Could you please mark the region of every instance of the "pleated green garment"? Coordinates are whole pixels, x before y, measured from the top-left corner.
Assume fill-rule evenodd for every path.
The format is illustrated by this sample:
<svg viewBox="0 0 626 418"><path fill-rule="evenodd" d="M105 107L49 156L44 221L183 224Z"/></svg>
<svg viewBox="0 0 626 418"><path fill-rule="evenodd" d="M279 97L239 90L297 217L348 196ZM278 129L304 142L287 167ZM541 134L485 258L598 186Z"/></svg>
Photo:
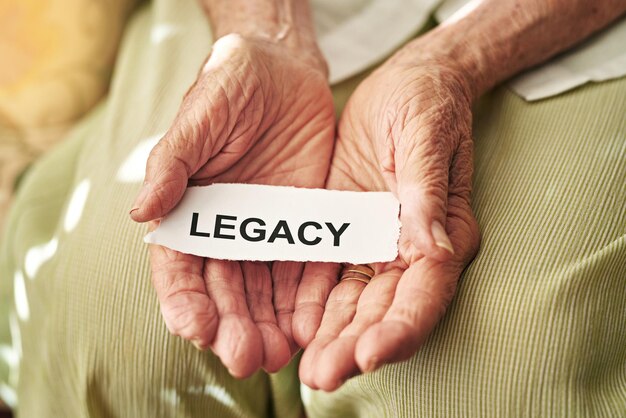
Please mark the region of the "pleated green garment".
<svg viewBox="0 0 626 418"><path fill-rule="evenodd" d="M313 392L297 381L297 360L277 375L258 374L246 380L235 380L211 353L200 353L183 340L169 335L161 318L155 293L151 287L144 226L131 223L127 213L142 182L145 160L152 145L170 125L182 97L210 48L209 33L203 15L193 1L158 0L138 11L127 27L108 98L82 121L62 144L35 164L23 180L5 228L0 263L0 396L17 395L19 417L300 417L304 411L313 417L626 417L626 78L587 86L551 99L529 104L503 87L488 95L476 106L474 207L482 232L482 248L463 276L453 304L431 338L412 359L351 380L334 393ZM336 102L343 104L355 81L335 87ZM177 28L166 38L150 36L161 24Z"/></svg>

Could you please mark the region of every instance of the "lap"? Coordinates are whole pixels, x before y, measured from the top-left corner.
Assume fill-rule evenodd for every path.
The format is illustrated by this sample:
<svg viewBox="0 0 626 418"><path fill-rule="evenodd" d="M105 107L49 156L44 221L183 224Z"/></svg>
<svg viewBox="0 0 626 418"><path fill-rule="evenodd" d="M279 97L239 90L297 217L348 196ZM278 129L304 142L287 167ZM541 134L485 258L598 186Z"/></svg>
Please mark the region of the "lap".
<svg viewBox="0 0 626 418"><path fill-rule="evenodd" d="M304 391L305 408L310 417L353 416L373 417L448 416L618 416L626 414L626 351L622 342L626 339L626 175L626 78L612 82L590 85L558 97L529 104L502 87L484 99L476 109L475 144L474 208L482 231L482 244L478 256L463 274L455 300L440 325L422 349L408 362L386 366L374 373L354 378L334 394Z"/></svg>
<svg viewBox="0 0 626 418"><path fill-rule="evenodd" d="M626 151L624 147L626 79L586 87L551 100L529 105L503 88L486 98L476 113L475 211L484 235L480 254L465 273L453 306L426 346L408 362L388 366L375 373L350 380L343 388L332 394L303 392L309 416L444 416L466 411L468 415L577 415L624 406L624 394L617 385L624 380L626 318L624 278L626 261L625 218ZM35 166L23 185L12 214L2 261L2 274L14 278L24 291L13 314L19 324L22 359L17 392L26 398L20 409L25 416L200 416L204 414L262 416L273 408L277 415L298 414L299 407L294 364L276 377L259 373L246 381L235 381L211 354L199 352L166 332L150 282L143 226L133 224L126 215L142 180L145 159L152 144L167 129L185 92L210 47L208 30L193 5L160 7L141 10L128 28L107 102L79 126L66 143ZM345 96L347 85L336 90L336 97Z"/></svg>
<svg viewBox="0 0 626 418"><path fill-rule="evenodd" d="M16 296L13 317L19 332L13 334L14 350L21 358L16 392L22 399L18 411L24 416L204 416L265 416L272 410L279 416L297 416L300 409L298 396L288 396L290 388L280 382L295 376L294 365L274 377L259 373L244 381L236 381L212 354L199 352L189 344L169 334L160 316L157 300L151 288L147 249L142 239L147 229L130 221L128 211L143 179L146 158L150 148L171 123L183 94L192 82L211 45L211 38L197 5L191 2L183 6L162 2L138 11L130 25L121 50L107 101L78 126L63 144L33 166L21 186L9 220L2 263L2 276L10 279L14 286L3 280L2 289L13 287ZM168 37L184 30L184 43Z"/></svg>

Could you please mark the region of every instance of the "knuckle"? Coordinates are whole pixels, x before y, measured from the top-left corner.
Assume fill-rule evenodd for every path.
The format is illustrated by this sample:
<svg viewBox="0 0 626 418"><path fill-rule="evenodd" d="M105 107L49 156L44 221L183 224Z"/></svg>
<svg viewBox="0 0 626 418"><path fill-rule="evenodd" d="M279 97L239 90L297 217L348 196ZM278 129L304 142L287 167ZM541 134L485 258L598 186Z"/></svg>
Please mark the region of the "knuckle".
<svg viewBox="0 0 626 418"><path fill-rule="evenodd" d="M335 377L328 373L316 373L314 380L314 384L318 387L322 389L328 390L332 390L336 388L337 382Z"/></svg>
<svg viewBox="0 0 626 418"><path fill-rule="evenodd" d="M250 347L249 340L246 334L244 329L239 328L235 328L232 333L229 340L229 344L232 355L232 364L242 364L246 362L250 357L251 352ZM254 369L256 369L259 365L254 364Z"/></svg>
<svg viewBox="0 0 626 418"><path fill-rule="evenodd" d="M424 289L414 290L412 294L413 300L419 301L419 309L413 306L398 306L394 308L394 317L400 320L413 329L420 324L426 323L431 324L439 320L444 314L456 291L456 280L445 280L440 283L437 291Z"/></svg>
<svg viewBox="0 0 626 418"><path fill-rule="evenodd" d="M163 158L165 143L166 139L163 136L150 151L148 155L147 161L147 165L146 167L148 171L155 171L160 165L162 157Z"/></svg>
<svg viewBox="0 0 626 418"><path fill-rule="evenodd" d="M170 178L153 186L153 194L155 198L150 200L154 206L152 209L158 213L165 215L165 212L174 206L179 196L175 193L180 187L177 180L174 178ZM180 193L184 192L184 186Z"/></svg>
<svg viewBox="0 0 626 418"><path fill-rule="evenodd" d="M196 339L207 332L211 333L216 327L218 318L214 307L209 303L208 299L201 297L197 294L191 293L179 293L174 297L166 299L161 302L161 309L168 331L172 334L188 340Z"/></svg>
<svg viewBox="0 0 626 418"><path fill-rule="evenodd" d="M162 302L162 309L164 318L168 329L172 334L187 338L194 337L190 331L195 328L195 323L197 319L196 312L189 307L190 298L180 296L176 298L175 304L170 301L166 300Z"/></svg>
<svg viewBox="0 0 626 418"><path fill-rule="evenodd" d="M179 175L181 166L186 174L192 172L192 163L182 156L187 154L185 151L185 144L176 139L177 135L173 134L169 131L151 150L148 157L148 168L152 171L159 177L163 177L169 175Z"/></svg>
<svg viewBox="0 0 626 418"><path fill-rule="evenodd" d="M353 280L344 280L336 285L331 293L329 298L329 302L334 303L341 307L349 305L350 306L356 306L356 302L358 298L364 287L361 283Z"/></svg>
<svg viewBox="0 0 626 418"><path fill-rule="evenodd" d="M219 38L214 44L214 48L219 47L223 47L227 45L231 47L240 47L245 45L247 41L243 36L237 33L229 33Z"/></svg>

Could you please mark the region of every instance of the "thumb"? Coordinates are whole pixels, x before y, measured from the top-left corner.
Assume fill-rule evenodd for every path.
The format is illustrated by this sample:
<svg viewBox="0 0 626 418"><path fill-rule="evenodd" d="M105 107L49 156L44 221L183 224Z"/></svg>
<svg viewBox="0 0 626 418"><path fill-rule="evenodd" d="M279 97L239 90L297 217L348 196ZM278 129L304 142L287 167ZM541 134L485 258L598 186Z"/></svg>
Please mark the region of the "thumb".
<svg viewBox="0 0 626 418"><path fill-rule="evenodd" d="M225 81L232 81L227 71L222 68L241 47L238 36L226 36L216 42L196 81L187 92L174 122L167 133L152 150L148 159L144 184L134 203L130 216L135 222L144 222L157 219L165 215L176 206L185 192L189 178L220 152L227 137L234 127L235 118L231 114L238 114L230 105L230 90L224 88ZM229 155L219 162L220 166L206 171L206 175L216 174L216 169L227 167L237 159L240 155Z"/></svg>
<svg viewBox="0 0 626 418"><path fill-rule="evenodd" d="M184 133L176 134L170 130L157 144L150 153L146 166L146 172L144 184L137 197L130 212L131 218L137 222L145 222L157 219L163 216L173 209L182 197L186 189L189 177L199 169L200 162L199 157L202 149L196 149L195 144L202 144L188 137L184 140L178 140L179 137L185 137Z"/></svg>
<svg viewBox="0 0 626 418"><path fill-rule="evenodd" d="M413 138L413 146L398 147L396 151L396 166L397 192L401 207L400 219L402 224L402 231L400 239L400 253L407 263L411 263L415 258L424 256L443 261L449 260L454 253L454 249L446 231L446 222L449 172L453 151L445 145L450 139L431 136L427 138Z"/></svg>

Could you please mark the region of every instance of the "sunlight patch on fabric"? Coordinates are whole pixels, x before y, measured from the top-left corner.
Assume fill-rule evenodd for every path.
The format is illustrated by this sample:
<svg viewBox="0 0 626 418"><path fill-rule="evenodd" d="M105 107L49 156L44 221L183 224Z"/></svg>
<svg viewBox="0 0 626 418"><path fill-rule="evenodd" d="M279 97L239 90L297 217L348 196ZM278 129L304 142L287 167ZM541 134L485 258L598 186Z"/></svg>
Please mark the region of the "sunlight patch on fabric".
<svg viewBox="0 0 626 418"><path fill-rule="evenodd" d="M235 402L231 395L221 386L207 384L203 387L193 386L188 389L189 394L201 395L199 394L211 396L224 405L230 408L235 407Z"/></svg>
<svg viewBox="0 0 626 418"><path fill-rule="evenodd" d="M20 320L25 321L29 319L30 315L30 311L26 292L25 281L24 276L22 272L18 270L14 275L14 295L16 311L18 316Z"/></svg>
<svg viewBox="0 0 626 418"><path fill-rule="evenodd" d="M91 184L89 179L83 179L75 189L70 199L64 221L64 228L66 232L71 232L78 224L82 216L87 199L90 190Z"/></svg>
<svg viewBox="0 0 626 418"><path fill-rule="evenodd" d="M17 318L12 312L9 317L10 332L11 338L13 345L13 349L17 356L18 362L17 366L19 366L19 361L22 357L21 332L19 326Z"/></svg>
<svg viewBox="0 0 626 418"><path fill-rule="evenodd" d="M300 391L301 399L303 403L303 405L307 406L310 405L312 392L312 389L310 388L306 385L302 383L300 385Z"/></svg>
<svg viewBox="0 0 626 418"><path fill-rule="evenodd" d="M170 406L176 407L180 404L181 400L179 395L175 389L162 389L160 395L161 400L166 404Z"/></svg>
<svg viewBox="0 0 626 418"><path fill-rule="evenodd" d="M154 26L151 30L150 35L151 42L154 44L158 44L168 39L173 37L176 33L180 31L179 27L171 24L164 23L158 24Z"/></svg>
<svg viewBox="0 0 626 418"><path fill-rule="evenodd" d="M460 8L441 24L441 26L444 26L452 24L462 19L468 15L482 4L483 0L472 0L460 7ZM456 5L456 2L452 2L451 5Z"/></svg>
<svg viewBox="0 0 626 418"><path fill-rule="evenodd" d="M15 390L11 387L4 383L0 382L0 399L2 399L6 405L13 409L17 407L17 394Z"/></svg>
<svg viewBox="0 0 626 418"><path fill-rule="evenodd" d="M53 257L57 250L58 246L58 238L55 237L48 242L32 247L26 252L24 264L24 269L26 274L29 279L34 279L42 265Z"/></svg>
<svg viewBox="0 0 626 418"><path fill-rule="evenodd" d="M0 360L12 368L17 366L19 360L18 356L13 347L5 344L0 345Z"/></svg>
<svg viewBox="0 0 626 418"><path fill-rule="evenodd" d="M17 387L19 378L19 374L20 362L23 356L22 348L21 333L19 326L18 320L14 313L11 313L9 317L10 334L13 346L12 347L12 362L10 365L9 384L13 387Z"/></svg>

